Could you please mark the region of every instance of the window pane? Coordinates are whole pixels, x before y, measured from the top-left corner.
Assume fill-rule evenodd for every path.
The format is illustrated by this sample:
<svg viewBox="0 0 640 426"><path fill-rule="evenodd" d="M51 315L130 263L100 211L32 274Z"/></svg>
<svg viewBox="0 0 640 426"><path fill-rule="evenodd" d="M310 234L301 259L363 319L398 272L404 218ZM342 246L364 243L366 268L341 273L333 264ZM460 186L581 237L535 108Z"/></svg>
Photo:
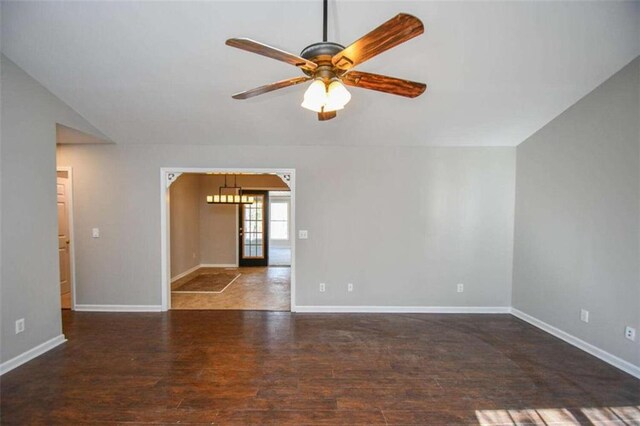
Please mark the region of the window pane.
<svg viewBox="0 0 640 426"><path fill-rule="evenodd" d="M284 202L273 202L270 206L270 220L277 221L287 221L288 217L288 203Z"/></svg>
<svg viewBox="0 0 640 426"><path fill-rule="evenodd" d="M288 229L287 222L279 221L272 221L270 229L271 232L270 237L271 239L280 240L288 240Z"/></svg>

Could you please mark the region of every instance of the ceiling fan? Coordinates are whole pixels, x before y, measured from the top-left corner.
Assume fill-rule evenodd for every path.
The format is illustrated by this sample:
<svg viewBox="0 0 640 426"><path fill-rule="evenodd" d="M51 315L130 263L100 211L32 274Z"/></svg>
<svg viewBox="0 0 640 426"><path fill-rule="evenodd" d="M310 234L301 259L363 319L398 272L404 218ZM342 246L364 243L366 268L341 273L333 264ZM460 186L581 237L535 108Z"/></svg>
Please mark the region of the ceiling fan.
<svg viewBox="0 0 640 426"><path fill-rule="evenodd" d="M269 92L313 80L306 91L301 106L316 112L320 121L328 120L336 117L336 111L344 108L352 96L343 85L373 90L413 98L422 94L426 88L425 84L382 75L351 70L356 66L386 51L423 33L424 27L421 21L412 15L400 13L345 48L340 44L327 41L327 0L323 0L323 41L306 46L299 56L247 38L231 38L226 41L226 45L269 57L292 65L301 69L305 75L284 80L262 86L232 95L233 99L246 99Z"/></svg>

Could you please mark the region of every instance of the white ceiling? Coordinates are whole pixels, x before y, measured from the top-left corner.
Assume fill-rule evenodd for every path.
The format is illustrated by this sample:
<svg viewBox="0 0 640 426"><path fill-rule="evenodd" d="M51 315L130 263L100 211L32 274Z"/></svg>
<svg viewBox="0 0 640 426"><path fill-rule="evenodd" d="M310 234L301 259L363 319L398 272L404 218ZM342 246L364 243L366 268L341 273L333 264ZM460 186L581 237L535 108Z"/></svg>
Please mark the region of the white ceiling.
<svg viewBox="0 0 640 426"><path fill-rule="evenodd" d="M2 52L117 143L196 144L501 146L517 145L640 54L640 2L521 1L517 2L405 2L395 1L363 2L330 0L329 39L346 45L399 12L413 13L425 23L426 33L362 65L357 69L425 82L430 86L422 97L410 99L353 88L351 104L332 121L318 122L314 114L299 107L305 87L296 86L246 101L232 100L230 94L301 74L295 67L223 45L227 37L249 37L295 53L321 38L322 1L205 2L2 2Z"/></svg>

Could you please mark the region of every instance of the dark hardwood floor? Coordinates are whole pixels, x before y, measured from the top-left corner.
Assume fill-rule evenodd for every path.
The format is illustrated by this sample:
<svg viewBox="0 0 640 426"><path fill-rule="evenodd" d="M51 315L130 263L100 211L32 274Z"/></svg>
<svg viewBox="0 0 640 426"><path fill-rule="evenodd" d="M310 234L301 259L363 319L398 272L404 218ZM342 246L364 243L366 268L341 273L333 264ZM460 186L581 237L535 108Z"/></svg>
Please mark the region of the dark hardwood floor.
<svg viewBox="0 0 640 426"><path fill-rule="evenodd" d="M1 418L3 424L85 424L95 422L115 423L326 424L573 424L640 424L640 381L509 315L365 314L293 314L281 312L203 311L175 311L159 314L64 313L64 330L69 342L1 377Z"/></svg>

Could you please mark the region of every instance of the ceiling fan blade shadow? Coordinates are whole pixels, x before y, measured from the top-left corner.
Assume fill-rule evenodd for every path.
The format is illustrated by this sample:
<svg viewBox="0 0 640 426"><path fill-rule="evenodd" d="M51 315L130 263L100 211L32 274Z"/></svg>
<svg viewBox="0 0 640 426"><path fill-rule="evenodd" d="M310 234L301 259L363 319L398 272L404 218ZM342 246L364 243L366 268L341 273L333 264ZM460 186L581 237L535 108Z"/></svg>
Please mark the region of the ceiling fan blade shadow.
<svg viewBox="0 0 640 426"><path fill-rule="evenodd" d="M226 45L261 55L287 63L308 71L312 71L318 68L316 64L301 57L265 44L246 38L231 38L226 41Z"/></svg>
<svg viewBox="0 0 640 426"><path fill-rule="evenodd" d="M332 63L341 70L346 71L385 51L390 49L419 35L424 32L424 27L421 21L417 18L408 14L400 13L342 50L342 51L333 56Z"/></svg>
<svg viewBox="0 0 640 426"><path fill-rule="evenodd" d="M310 77L296 77L276 82L245 91L232 95L232 98L242 100L257 96L266 93L276 90L306 82L312 78Z"/></svg>
<svg viewBox="0 0 640 426"><path fill-rule="evenodd" d="M412 98L419 96L426 90L426 84L382 75L356 71L352 71L341 76L342 81L345 85L367 89Z"/></svg>

